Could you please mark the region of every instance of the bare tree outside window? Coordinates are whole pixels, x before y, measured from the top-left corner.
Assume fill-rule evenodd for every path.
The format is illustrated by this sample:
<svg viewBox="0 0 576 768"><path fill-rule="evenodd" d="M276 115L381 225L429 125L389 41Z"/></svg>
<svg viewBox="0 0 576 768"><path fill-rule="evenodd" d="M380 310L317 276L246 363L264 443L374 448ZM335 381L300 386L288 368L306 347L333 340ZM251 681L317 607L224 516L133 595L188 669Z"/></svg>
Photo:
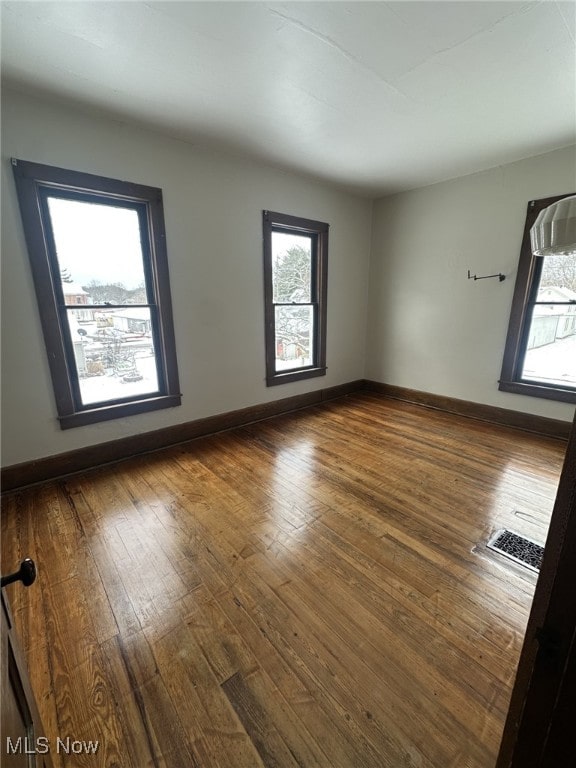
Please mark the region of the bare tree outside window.
<svg viewBox="0 0 576 768"><path fill-rule="evenodd" d="M276 369L283 370L293 368L297 365L304 367L312 364L314 319L311 310L311 270L312 258L310 238L273 232L272 237L273 259L273 286L275 309L276 353Z"/></svg>

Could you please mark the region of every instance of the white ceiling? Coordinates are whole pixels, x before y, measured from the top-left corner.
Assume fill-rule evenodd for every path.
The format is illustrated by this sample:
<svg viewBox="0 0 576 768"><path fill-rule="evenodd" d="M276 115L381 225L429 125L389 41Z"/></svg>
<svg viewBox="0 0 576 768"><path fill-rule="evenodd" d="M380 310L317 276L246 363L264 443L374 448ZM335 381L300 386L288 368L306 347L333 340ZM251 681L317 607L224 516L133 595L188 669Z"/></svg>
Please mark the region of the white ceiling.
<svg viewBox="0 0 576 768"><path fill-rule="evenodd" d="M179 139L243 154L345 186L362 194L379 195L440 181L569 145L576 141L576 3L550 0L498 2L263 2L90 2L14 2L2 1L2 69L5 85L80 102L124 120L135 120Z"/></svg>

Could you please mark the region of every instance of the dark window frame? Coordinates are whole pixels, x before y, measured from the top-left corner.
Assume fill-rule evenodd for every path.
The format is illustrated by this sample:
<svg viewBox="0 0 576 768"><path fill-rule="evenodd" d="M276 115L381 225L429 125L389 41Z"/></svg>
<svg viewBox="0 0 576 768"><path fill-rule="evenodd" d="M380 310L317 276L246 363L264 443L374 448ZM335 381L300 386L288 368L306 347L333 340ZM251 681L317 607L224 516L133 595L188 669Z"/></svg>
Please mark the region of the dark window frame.
<svg viewBox="0 0 576 768"><path fill-rule="evenodd" d="M180 405L181 401L175 343L163 210L162 191L156 188L12 158L12 165L50 370L59 422L62 430ZM102 204L123 204L138 211L143 236L143 255L148 291L148 300L155 315L154 330L155 352L159 383L158 393L114 400L83 406L79 397L79 379L75 368L67 324L63 322L63 295L51 243L51 228L47 221L46 198L51 191L55 195L79 200L84 196Z"/></svg>
<svg viewBox="0 0 576 768"><path fill-rule="evenodd" d="M539 213L551 204L574 194L570 193L561 195L530 201L527 208L527 213L522 242L508 330L499 385L499 390L512 393L555 400L570 403L576 403L576 390L556 385L546 384L522 379L522 373L530 329L532 311L536 298L543 262L543 258L533 255L530 240L530 231ZM545 302L549 304L562 302Z"/></svg>
<svg viewBox="0 0 576 768"><path fill-rule="evenodd" d="M300 217L263 210L265 321L266 380L268 387L325 375L327 370L326 363L327 293L328 243L329 224ZM276 372L276 347L275 306L273 290L272 238L274 232L279 232L310 236L312 242L311 294L309 304L313 306L314 326L313 346L314 350L312 365L302 368Z"/></svg>

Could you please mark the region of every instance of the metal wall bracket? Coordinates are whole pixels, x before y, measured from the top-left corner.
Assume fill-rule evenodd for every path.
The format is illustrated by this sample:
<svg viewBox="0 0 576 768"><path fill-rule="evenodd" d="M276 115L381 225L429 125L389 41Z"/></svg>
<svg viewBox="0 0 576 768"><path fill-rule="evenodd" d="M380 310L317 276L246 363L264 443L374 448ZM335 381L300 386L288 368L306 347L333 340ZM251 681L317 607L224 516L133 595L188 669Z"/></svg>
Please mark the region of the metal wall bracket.
<svg viewBox="0 0 576 768"><path fill-rule="evenodd" d="M504 281L506 279L504 274L500 273L491 275L483 276L472 275L470 274L470 270L468 270L468 279L479 280L493 278L498 278L500 282Z"/></svg>

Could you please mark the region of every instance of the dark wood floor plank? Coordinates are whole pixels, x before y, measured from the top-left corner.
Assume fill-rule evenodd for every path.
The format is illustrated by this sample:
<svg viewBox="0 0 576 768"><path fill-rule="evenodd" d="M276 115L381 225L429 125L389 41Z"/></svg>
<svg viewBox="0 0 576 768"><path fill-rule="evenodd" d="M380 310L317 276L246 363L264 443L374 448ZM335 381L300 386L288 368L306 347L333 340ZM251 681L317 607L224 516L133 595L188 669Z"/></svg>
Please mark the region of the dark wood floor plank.
<svg viewBox="0 0 576 768"><path fill-rule="evenodd" d="M196 747L201 765L227 766L233 764L239 768L259 767L260 761L250 737L242 727L232 707L224 694L200 648L189 631L187 625L183 625L166 634L154 643L154 652L174 705L184 721L191 724L191 732L196 733Z"/></svg>
<svg viewBox="0 0 576 768"><path fill-rule="evenodd" d="M112 685L115 701L115 714L118 720L123 742L123 749L118 763L122 764L123 755L128 754L134 766L157 766L165 764L154 736L150 715L145 708L140 687L150 681L159 672L153 663L153 669L148 668L147 673L143 674L136 670L137 660L143 654L134 650L134 645L145 646L149 651L145 637L131 635L127 642L131 645L130 654L117 635L101 644L104 663L108 680L113 681Z"/></svg>
<svg viewBox="0 0 576 768"><path fill-rule="evenodd" d="M222 575L222 569L214 558L205 558L203 570L206 583L213 592L223 612L237 629L253 652L261 667L276 684L289 705L300 720L302 734L306 731L326 756L325 765L355 766L361 758L362 750L359 740L350 739L350 726L345 717L346 713L339 711L339 717L334 719L333 700L330 694L322 689L318 677L292 647L292 636L294 632L294 617L289 617L280 603L274 604L274 613L285 616L284 626L289 629L287 639L281 634L277 634L267 617L255 608L254 597L265 612L266 595L262 596L254 583L249 584L250 594L241 592L243 600L238 598L239 584L234 582L232 590L224 586L226 577Z"/></svg>
<svg viewBox="0 0 576 768"><path fill-rule="evenodd" d="M297 730L287 734L291 713L288 707L282 705L281 698L276 696L277 690L272 687L258 669L246 676L237 673L223 683L221 687L234 708L247 733L250 737L265 766L320 766L324 764L325 756L317 755L309 749L306 742L302 737L302 731Z"/></svg>

